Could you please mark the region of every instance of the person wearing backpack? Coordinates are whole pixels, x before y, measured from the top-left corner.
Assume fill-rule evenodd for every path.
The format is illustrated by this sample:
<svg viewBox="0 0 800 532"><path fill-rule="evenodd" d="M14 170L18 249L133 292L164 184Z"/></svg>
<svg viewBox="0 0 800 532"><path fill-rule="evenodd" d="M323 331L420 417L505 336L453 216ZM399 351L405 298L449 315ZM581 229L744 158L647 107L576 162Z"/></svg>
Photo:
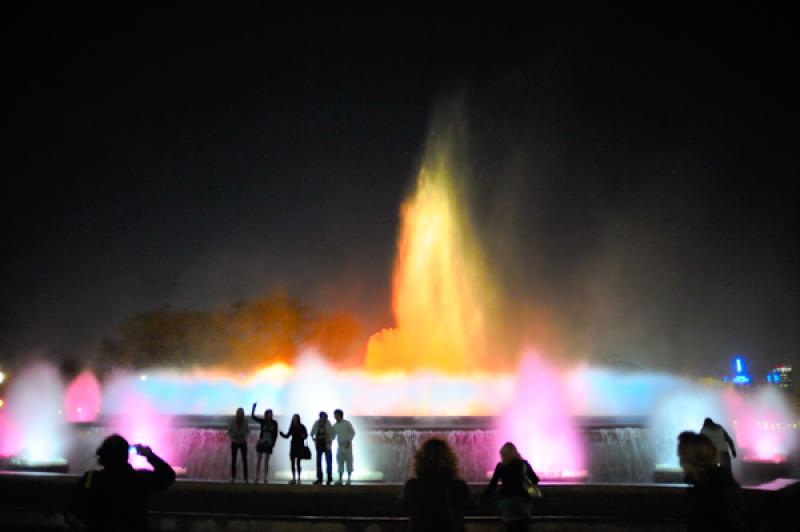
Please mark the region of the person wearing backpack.
<svg viewBox="0 0 800 532"><path fill-rule="evenodd" d="M497 465L491 480L481 496L481 502L486 502L494 492L500 482L498 506L505 529L508 532L527 531L533 510L533 499L542 496L538 486L539 479L529 463L521 457L513 442L507 442L501 447L500 454L501 460Z"/></svg>
<svg viewBox="0 0 800 532"><path fill-rule="evenodd" d="M317 479L314 484L321 485L323 482L322 458L325 457L328 486L332 484L332 453L331 448L334 435L333 427L328 418L327 412L319 412L319 419L314 422L311 431L311 436L314 441L316 450L316 457Z"/></svg>

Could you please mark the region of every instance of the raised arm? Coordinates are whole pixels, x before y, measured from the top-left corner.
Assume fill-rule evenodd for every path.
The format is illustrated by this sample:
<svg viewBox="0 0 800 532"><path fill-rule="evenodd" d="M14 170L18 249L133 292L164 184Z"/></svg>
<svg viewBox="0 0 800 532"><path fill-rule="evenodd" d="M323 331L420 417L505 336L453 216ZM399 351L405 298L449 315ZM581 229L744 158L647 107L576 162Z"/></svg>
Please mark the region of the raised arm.
<svg viewBox="0 0 800 532"><path fill-rule="evenodd" d="M251 418L254 420L258 422L260 422L264 420L264 418L258 418L260 417L256 416L255 411L257 403L253 403L251 413Z"/></svg>
<svg viewBox="0 0 800 532"><path fill-rule="evenodd" d="M153 472L143 472L146 476L148 489L153 490L163 489L174 483L176 479L176 474L173 468L167 463L153 452L149 447L141 446L137 452L141 453L153 467Z"/></svg>

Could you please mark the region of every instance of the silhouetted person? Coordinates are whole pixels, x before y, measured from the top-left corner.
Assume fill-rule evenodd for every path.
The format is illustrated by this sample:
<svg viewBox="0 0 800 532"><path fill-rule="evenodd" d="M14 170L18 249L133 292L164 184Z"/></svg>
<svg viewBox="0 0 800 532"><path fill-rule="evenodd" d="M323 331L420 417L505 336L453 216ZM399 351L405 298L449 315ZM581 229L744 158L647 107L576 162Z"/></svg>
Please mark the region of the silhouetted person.
<svg viewBox="0 0 800 532"><path fill-rule="evenodd" d="M343 412L341 409L335 409L334 414L336 422L333 426L333 431L334 437L337 441L337 452L336 457L337 461L339 478L336 484L342 484L342 479L345 467L348 475L347 480L347 485L351 484L351 478L353 470L353 456L352 441L355 436L355 431L352 425L349 421L344 419Z"/></svg>
<svg viewBox="0 0 800 532"><path fill-rule="evenodd" d="M143 445L135 445L136 451L152 465L153 471L134 470L128 462L129 444L122 436L115 434L106 438L96 452L101 470L93 470L85 473L78 482L76 490L72 495L66 517L70 529L97 532L119 531L124 532L139 532L147 530L147 518L146 507L147 497L150 493L166 488L174 482L176 477L174 470L148 447Z"/></svg>
<svg viewBox="0 0 800 532"><path fill-rule="evenodd" d="M472 495L466 483L459 478L457 458L447 442L438 438L432 438L425 441L415 454L414 467L415 478L409 479L404 486L401 502L409 517L409 530L413 532L461 532L465 531L464 514L473 507Z"/></svg>
<svg viewBox="0 0 800 532"><path fill-rule="evenodd" d="M248 483L248 462L247 439L249 432L249 427L245 417L244 411L241 407L237 409L235 417L231 422L227 431L230 438L231 446L231 482L235 481L236 475L237 452L241 453L242 458L244 483Z"/></svg>
<svg viewBox="0 0 800 532"><path fill-rule="evenodd" d="M685 474L685 481L691 485L688 491L687 532L712 531L724 531L737 532L746 530L741 511L742 506L741 493L739 486L728 471L717 465L718 451L710 439L704 435L686 431L678 436L678 455Z"/></svg>
<svg viewBox="0 0 800 532"><path fill-rule="evenodd" d="M315 443L317 478L314 484L322 484L323 480L322 461L323 455L326 463L327 481L328 486L332 483L332 459L331 446L333 438L333 427L328 419L327 413L323 411L319 413L319 419L312 424L311 435Z"/></svg>
<svg viewBox="0 0 800 532"><path fill-rule="evenodd" d="M533 498L526 488L531 485L538 486L539 479L528 462L522 458L513 443L507 442L501 447L500 452L501 461L497 464L491 480L481 496L481 501L486 502L500 483L498 507L506 531L527 531L533 510Z"/></svg>
<svg viewBox="0 0 800 532"><path fill-rule="evenodd" d="M305 441L308 436L307 428L301 422L299 414L294 414L289 428L287 433L280 433L283 438L291 438L290 445L290 457L292 476L291 484L297 483L301 483L301 460L309 458L311 456L305 456Z"/></svg>
<svg viewBox="0 0 800 532"><path fill-rule="evenodd" d="M264 483L268 483L268 477L269 463L273 449L278 437L278 427L277 423L273 418L273 413L271 409L264 410L264 417L260 418L255 415L256 403L253 403L251 413L252 419L259 423L260 427L259 439L256 445L257 459L257 463L255 475L255 482L258 482L260 467L261 469L262 458L264 462Z"/></svg>
<svg viewBox="0 0 800 532"><path fill-rule="evenodd" d="M721 467L729 472L732 472L732 461L731 456L736 457L737 453L733 440L727 432L721 425L716 423L710 418L706 418L700 433L709 438L716 449L718 453L717 457L717 461Z"/></svg>

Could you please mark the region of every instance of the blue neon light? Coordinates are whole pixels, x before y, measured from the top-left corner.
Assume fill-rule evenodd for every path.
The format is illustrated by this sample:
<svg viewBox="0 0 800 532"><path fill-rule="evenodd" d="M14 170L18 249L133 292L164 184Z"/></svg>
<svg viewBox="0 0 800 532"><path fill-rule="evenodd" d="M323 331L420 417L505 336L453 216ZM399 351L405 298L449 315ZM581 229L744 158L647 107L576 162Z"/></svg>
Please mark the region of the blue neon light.
<svg viewBox="0 0 800 532"><path fill-rule="evenodd" d="M750 377L749 377L745 375L736 375L731 381L737 384L745 384L750 382Z"/></svg>
<svg viewBox="0 0 800 532"><path fill-rule="evenodd" d="M767 382L772 383L773 381L772 374L768 374L767 377Z"/></svg>
<svg viewBox="0 0 800 532"><path fill-rule="evenodd" d="M735 360L736 369L737 373L742 373L743 371L743 366L742 359L738 356Z"/></svg>

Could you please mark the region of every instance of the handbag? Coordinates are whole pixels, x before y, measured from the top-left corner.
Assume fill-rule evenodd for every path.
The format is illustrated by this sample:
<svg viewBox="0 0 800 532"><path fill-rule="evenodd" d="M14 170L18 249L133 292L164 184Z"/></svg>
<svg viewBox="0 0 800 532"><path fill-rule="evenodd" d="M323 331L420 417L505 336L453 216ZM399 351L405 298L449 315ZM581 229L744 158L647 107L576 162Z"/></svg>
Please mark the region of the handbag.
<svg viewBox="0 0 800 532"><path fill-rule="evenodd" d="M541 489L530 478L527 473L526 461L522 461L522 487L530 497L535 498L541 498L542 494Z"/></svg>
<svg viewBox="0 0 800 532"><path fill-rule="evenodd" d="M304 443L304 446L300 453L300 459L303 460L307 460L311 459L312 455L311 451L307 444Z"/></svg>

